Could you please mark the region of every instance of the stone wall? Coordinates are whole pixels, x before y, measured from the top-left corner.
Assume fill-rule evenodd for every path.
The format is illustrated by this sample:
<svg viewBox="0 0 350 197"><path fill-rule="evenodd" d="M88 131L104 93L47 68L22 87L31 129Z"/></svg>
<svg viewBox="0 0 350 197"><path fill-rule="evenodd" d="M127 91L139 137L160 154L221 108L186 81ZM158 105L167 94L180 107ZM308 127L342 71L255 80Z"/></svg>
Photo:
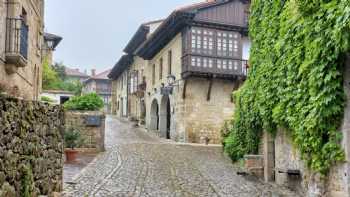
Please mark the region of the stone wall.
<svg viewBox="0 0 350 197"><path fill-rule="evenodd" d="M301 158L300 154L298 150L293 144L291 137L288 132L280 128L276 135L275 142L275 163L276 167L275 180L277 184L285 186L290 188L298 192L307 196L318 197L348 197L349 195L346 190L347 184L346 180L347 176L347 167L346 163L334 165L330 170L329 174L323 178L320 174L310 171ZM298 170L301 172L301 176L291 176L284 173L278 172L287 170Z"/></svg>
<svg viewBox="0 0 350 197"><path fill-rule="evenodd" d="M275 180L278 184L290 187L308 196L317 197L325 196L330 197L350 197L350 146L350 71L350 57L349 55L344 70L344 90L347 97L344 113L344 118L340 130L343 136L342 145L344 149L346 157L344 162L334 165L330 170L327 176L323 178L317 173L310 172L301 158L299 151L293 144L291 137L285 129L279 129L274 140L274 151L275 153L274 158L270 157L266 157L265 158L274 160L276 166ZM287 170L285 169L300 170L302 176L298 179L288 176L284 173L278 173L278 170ZM265 156L267 151L265 149Z"/></svg>
<svg viewBox="0 0 350 197"><path fill-rule="evenodd" d="M228 80L213 79L211 92L210 95L210 100L207 100L208 92L210 81L206 79L190 78L187 83L186 96L182 107L178 106L178 112L183 113L182 117L187 138L187 142L199 143L203 143L203 138L208 137L211 143L217 144L222 142L220 130L223 126L225 121L230 120L234 111L234 104L232 101L231 96L235 86L235 82Z"/></svg>
<svg viewBox="0 0 350 197"><path fill-rule="evenodd" d="M105 117L104 113L96 111L67 111L65 115L66 123L66 128L75 128L79 130L84 141L84 142L80 148L93 149L100 152L105 150L104 144L105 128ZM101 118L101 125L99 126L88 126L86 123L86 117L88 117L89 116L97 116Z"/></svg>
<svg viewBox="0 0 350 197"><path fill-rule="evenodd" d="M64 116L63 109L58 106L52 106L38 102L24 101L0 95L0 190L0 197L12 197L23 196L27 192L28 196L50 195L54 193L62 191L63 153L63 142L62 135L64 128Z"/></svg>

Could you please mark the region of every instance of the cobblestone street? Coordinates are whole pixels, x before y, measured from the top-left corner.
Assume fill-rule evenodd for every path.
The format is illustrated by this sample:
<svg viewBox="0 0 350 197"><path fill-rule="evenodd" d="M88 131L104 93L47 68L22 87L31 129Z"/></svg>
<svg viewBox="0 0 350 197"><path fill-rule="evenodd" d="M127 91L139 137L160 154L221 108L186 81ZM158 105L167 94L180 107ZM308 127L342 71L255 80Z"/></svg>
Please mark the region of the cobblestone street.
<svg viewBox="0 0 350 197"><path fill-rule="evenodd" d="M101 154L86 168L75 178L74 184L70 185L65 188L65 196L70 197L82 197L89 196L104 197L133 196L166 197L208 196L212 197L219 196L247 197L264 196L278 197L281 196L295 196L297 195L273 185L269 185L256 181L247 179L236 174L237 170L232 164L232 162L222 154L220 147L193 146L177 144L162 140L149 134L138 128L134 128L130 123L109 117L107 118L106 133L106 145L107 151Z"/></svg>

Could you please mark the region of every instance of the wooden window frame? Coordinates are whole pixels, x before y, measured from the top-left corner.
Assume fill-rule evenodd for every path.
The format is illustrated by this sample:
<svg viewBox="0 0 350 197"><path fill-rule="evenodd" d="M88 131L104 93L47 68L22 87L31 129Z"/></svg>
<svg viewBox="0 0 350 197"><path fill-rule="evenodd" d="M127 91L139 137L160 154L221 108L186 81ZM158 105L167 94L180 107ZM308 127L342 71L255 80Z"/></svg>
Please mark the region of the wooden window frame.
<svg viewBox="0 0 350 197"><path fill-rule="evenodd" d="M159 63L159 80L162 80L163 76L163 58L160 58Z"/></svg>
<svg viewBox="0 0 350 197"><path fill-rule="evenodd" d="M172 51L173 50L169 50L168 53L168 75L172 75L172 63L173 59L172 54L173 56Z"/></svg>
<svg viewBox="0 0 350 197"><path fill-rule="evenodd" d="M156 66L157 65L153 64L152 71L152 85L155 85L155 77L156 79L155 74Z"/></svg>

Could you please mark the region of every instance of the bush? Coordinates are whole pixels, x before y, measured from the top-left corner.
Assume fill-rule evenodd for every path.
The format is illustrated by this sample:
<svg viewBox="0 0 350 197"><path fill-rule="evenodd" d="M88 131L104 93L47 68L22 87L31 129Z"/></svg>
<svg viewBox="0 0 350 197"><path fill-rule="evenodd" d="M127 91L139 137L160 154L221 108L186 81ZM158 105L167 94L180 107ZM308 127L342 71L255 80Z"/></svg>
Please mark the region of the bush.
<svg viewBox="0 0 350 197"><path fill-rule="evenodd" d="M81 96L77 96L73 97L68 101L64 104L65 109L70 110L92 110L92 111L96 110L100 110L104 105L102 98L95 93L90 93L92 94L88 94Z"/></svg>
<svg viewBox="0 0 350 197"><path fill-rule="evenodd" d="M81 135L79 130L73 128L69 128L65 131L64 135L64 139L65 147L73 149L78 147L82 145L84 140L83 139Z"/></svg>

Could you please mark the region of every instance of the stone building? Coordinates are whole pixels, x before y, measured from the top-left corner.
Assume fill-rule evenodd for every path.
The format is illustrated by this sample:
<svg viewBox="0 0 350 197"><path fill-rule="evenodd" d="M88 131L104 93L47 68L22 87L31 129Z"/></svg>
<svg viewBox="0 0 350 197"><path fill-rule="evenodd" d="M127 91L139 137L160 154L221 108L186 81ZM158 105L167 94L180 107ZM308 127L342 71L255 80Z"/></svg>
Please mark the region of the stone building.
<svg viewBox="0 0 350 197"><path fill-rule="evenodd" d="M105 111L108 112L110 111L110 105L112 93L111 92L111 82L109 78L106 76L110 73L111 69L105 71L98 74L95 74L93 71L91 77L84 81L83 83L83 87L82 92L85 93L91 93L93 92L99 95L103 99L105 106Z"/></svg>
<svg viewBox="0 0 350 197"><path fill-rule="evenodd" d="M148 61L136 55L136 51L157 28L161 24L162 20L158 20L142 24L127 45L124 50L127 55L122 56L111 72L109 77L113 79L112 84L112 113L122 117L129 117L133 120L138 120L142 123L144 123L146 114L145 113L145 101L146 75L145 71L148 65Z"/></svg>
<svg viewBox="0 0 350 197"><path fill-rule="evenodd" d="M117 64L110 74L110 78L114 79L113 84L113 101L112 109L118 115L123 115L140 120L144 119L147 129L155 132L165 138L172 139L176 141L200 143L209 138L211 143L221 143L220 130L225 120L230 119L233 113L234 107L231 96L233 90L239 87L246 75L247 62L250 45L247 35L248 29L249 1L241 0L228 0L226 1L208 1L187 6L175 10L163 21L153 27L151 32L140 28L124 50L127 54ZM119 90L124 83L128 86L124 92ZM138 97L137 102L133 101L134 96ZM122 75L127 77L124 81ZM119 98L124 99L121 103Z"/></svg>
<svg viewBox="0 0 350 197"><path fill-rule="evenodd" d="M36 100L41 91L43 50L44 38L44 0L38 0L33 2L32 0L0 0L0 82L3 89L10 94L30 100Z"/></svg>
<svg viewBox="0 0 350 197"><path fill-rule="evenodd" d="M82 83L86 80L90 78L90 76L85 72L81 72L78 68L74 69L73 68L65 67L65 81L73 82L77 82L78 81Z"/></svg>

